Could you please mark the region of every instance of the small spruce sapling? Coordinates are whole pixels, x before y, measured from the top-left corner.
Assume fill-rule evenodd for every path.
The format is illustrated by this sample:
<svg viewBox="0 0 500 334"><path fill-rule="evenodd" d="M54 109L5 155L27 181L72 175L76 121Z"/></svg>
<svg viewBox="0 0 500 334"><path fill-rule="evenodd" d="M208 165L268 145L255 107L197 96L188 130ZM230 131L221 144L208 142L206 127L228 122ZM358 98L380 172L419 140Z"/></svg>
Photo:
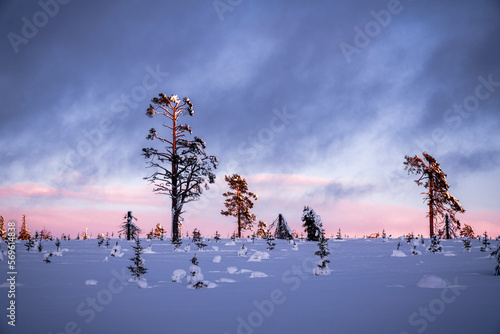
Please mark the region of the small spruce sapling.
<svg viewBox="0 0 500 334"><path fill-rule="evenodd" d="M317 267L313 269L313 274L316 276L324 275L328 275L332 272L331 271L328 267L328 263L330 263L330 259L329 261L328 256L330 253L328 247L328 240L324 235L324 230L323 230L320 237L320 241L318 244L319 250L315 252L315 255L319 256L320 258L317 262Z"/></svg>
<svg viewBox="0 0 500 334"><path fill-rule="evenodd" d="M204 250L204 246L205 247L208 245L204 243L203 239L200 239L199 241L195 243L197 246L199 251L203 251Z"/></svg>
<svg viewBox="0 0 500 334"><path fill-rule="evenodd" d="M39 252L42 252L43 248L42 244L42 240L41 238L38 242L38 244L37 248Z"/></svg>
<svg viewBox="0 0 500 334"><path fill-rule="evenodd" d="M218 231L216 231L214 238L216 241L217 244L220 239L220 233L219 235Z"/></svg>
<svg viewBox="0 0 500 334"><path fill-rule="evenodd" d="M462 239L464 247L464 252L470 252L471 248L471 242L469 237L465 237Z"/></svg>
<svg viewBox="0 0 500 334"><path fill-rule="evenodd" d="M180 239L173 240L172 243L174 245L174 249L172 250L176 251L180 250L180 246L182 245L182 239L178 238Z"/></svg>
<svg viewBox="0 0 500 334"><path fill-rule="evenodd" d="M56 238L56 240L55 244L57 248L57 250L55 251L60 252L60 247L61 243L59 239L60 238Z"/></svg>
<svg viewBox="0 0 500 334"><path fill-rule="evenodd" d="M148 269L144 267L144 261L141 257L141 254L143 250L143 248L140 243L139 237L135 238L135 246L131 246L134 250L134 257L129 258L132 262L133 264L127 267L130 271L134 281L138 281L141 280L142 276L147 273Z"/></svg>
<svg viewBox="0 0 500 334"><path fill-rule="evenodd" d="M488 238L487 232L484 232L484 238L481 239L483 240L482 242L483 246L481 246L480 251L484 252L488 250L491 250L490 243L489 239Z"/></svg>
<svg viewBox="0 0 500 334"><path fill-rule="evenodd" d="M98 238L98 247L99 247L103 244L104 240L103 238Z"/></svg>
<svg viewBox="0 0 500 334"><path fill-rule="evenodd" d="M105 244L106 248L109 248L110 244L110 239L108 236L106 239L106 243Z"/></svg>
<svg viewBox="0 0 500 334"><path fill-rule="evenodd" d="M432 252L433 254L437 252L442 252L442 248L440 244L440 242L437 236L438 235L433 235L431 239L431 242L428 248L427 249L428 252Z"/></svg>
<svg viewBox="0 0 500 334"><path fill-rule="evenodd" d="M497 263L495 268L494 271L494 275L496 276L500 276L500 245L498 245L497 249L491 253L491 257L496 259Z"/></svg>
<svg viewBox="0 0 500 334"><path fill-rule="evenodd" d="M274 241L275 240L273 236L270 236L269 233L266 237L266 241L268 246L267 247L268 250L273 250L275 248L276 244Z"/></svg>
<svg viewBox="0 0 500 334"><path fill-rule="evenodd" d="M31 249L34 248L34 242L32 238L29 238L27 242L25 244L26 247L28 252L30 252Z"/></svg>
<svg viewBox="0 0 500 334"><path fill-rule="evenodd" d="M340 227L336 235L336 240L342 240L341 228L340 230Z"/></svg>

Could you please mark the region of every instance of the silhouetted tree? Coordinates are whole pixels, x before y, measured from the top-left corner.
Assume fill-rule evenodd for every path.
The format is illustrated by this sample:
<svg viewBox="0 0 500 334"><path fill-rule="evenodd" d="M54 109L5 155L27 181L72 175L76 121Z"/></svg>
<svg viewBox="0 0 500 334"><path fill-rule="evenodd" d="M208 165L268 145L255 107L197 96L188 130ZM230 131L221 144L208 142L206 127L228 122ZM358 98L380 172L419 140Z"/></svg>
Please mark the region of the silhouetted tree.
<svg viewBox="0 0 500 334"><path fill-rule="evenodd" d="M126 219L126 221L122 223L121 230L118 232L126 234L125 235L127 240L131 240L139 237L140 230L137 226L133 221L133 220L137 221L136 217L132 216L132 211L128 211L127 214L124 215L123 219Z"/></svg>
<svg viewBox="0 0 500 334"><path fill-rule="evenodd" d="M405 170L408 170L408 174L416 174L421 176L415 182L420 186L422 185L428 190L422 194L426 195L424 199L429 207L429 229L431 238L435 234L434 227L434 223L436 216L442 217L447 213L449 214L450 226L453 229L460 229L460 223L455 216L455 212L466 212L456 198L448 193L449 186L446 180L447 175L442 171L438 162L431 156L424 152L423 156L425 160L417 156L413 157L405 156Z"/></svg>
<svg viewBox="0 0 500 334"><path fill-rule="evenodd" d="M221 210L221 214L227 216L232 216L237 218L238 230L238 238L241 238L241 230L248 230L252 228L252 224L256 219L255 215L250 212L254 204L252 199L256 200L259 198L253 193L248 191L248 185L245 179L236 173L231 176L225 176L225 181L228 182L229 186L232 191L227 192L222 195L226 198L224 204L227 210Z"/></svg>
<svg viewBox="0 0 500 334"><path fill-rule="evenodd" d="M269 230L271 230L275 227L274 237L278 239L287 239L285 240L293 239L292 233L288 224L286 220L283 216L282 214L279 214L277 218L275 219L271 225Z"/></svg>
<svg viewBox="0 0 500 334"><path fill-rule="evenodd" d="M172 242L180 238L179 225L184 204L196 200L201 196L203 188L208 189L208 184L214 182L215 176L213 169L217 168L218 162L217 157L207 155L205 151L206 145L204 141L198 137L188 140L185 136L193 133L188 125L179 124L179 117L185 114L194 115L193 106L189 98L185 98L181 101L177 95L166 96L162 92L158 97L154 97L145 115L152 117L156 114L162 115L170 119L170 124L161 124L172 132L167 136L161 137L154 128L150 129L147 139L152 140L156 139L165 145L163 151L153 148L143 148L142 155L149 160L148 168L156 169L153 174L144 178L154 185L153 192L170 196L171 200L172 230Z"/></svg>

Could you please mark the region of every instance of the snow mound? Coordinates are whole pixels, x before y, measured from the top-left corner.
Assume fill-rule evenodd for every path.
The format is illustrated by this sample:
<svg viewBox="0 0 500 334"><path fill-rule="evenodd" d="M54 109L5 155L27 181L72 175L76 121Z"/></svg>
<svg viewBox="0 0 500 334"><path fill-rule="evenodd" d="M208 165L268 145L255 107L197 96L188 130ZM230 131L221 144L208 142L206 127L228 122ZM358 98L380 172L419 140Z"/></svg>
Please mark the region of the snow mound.
<svg viewBox="0 0 500 334"><path fill-rule="evenodd" d="M148 285L146 280L144 279L139 279L141 280L136 280L136 282L138 286L138 288L148 288Z"/></svg>
<svg viewBox="0 0 500 334"><path fill-rule="evenodd" d="M224 245L229 246L235 246L236 245L234 241L229 241L231 242L228 242Z"/></svg>
<svg viewBox="0 0 500 334"><path fill-rule="evenodd" d="M221 261L221 256L215 256L213 260L211 261L215 263L220 263Z"/></svg>
<svg viewBox="0 0 500 334"><path fill-rule="evenodd" d="M406 255L403 251L397 250L393 250L391 257L406 257Z"/></svg>
<svg viewBox="0 0 500 334"><path fill-rule="evenodd" d="M177 282L181 283L182 279L182 278L186 277L186 271L182 269L177 269L173 271L172 278L172 282Z"/></svg>
<svg viewBox="0 0 500 334"><path fill-rule="evenodd" d="M157 252L152 251L152 247L151 246L147 246L149 247L145 249L142 251L142 253L147 254L152 254Z"/></svg>
<svg viewBox="0 0 500 334"><path fill-rule="evenodd" d="M213 246L211 247L212 251L219 251L219 247L217 246Z"/></svg>
<svg viewBox="0 0 500 334"><path fill-rule="evenodd" d="M412 256L413 255L420 255L422 254L419 250L413 249L411 251Z"/></svg>
<svg viewBox="0 0 500 334"><path fill-rule="evenodd" d="M55 256L63 256L62 251L55 251L57 252L52 252L52 255Z"/></svg>
<svg viewBox="0 0 500 334"><path fill-rule="evenodd" d="M108 257L106 256L103 260L103 262L107 262L108 261Z"/></svg>
<svg viewBox="0 0 500 334"><path fill-rule="evenodd" d="M184 252L190 252L190 247L191 245L190 244L184 247Z"/></svg>
<svg viewBox="0 0 500 334"><path fill-rule="evenodd" d="M452 252L446 252L442 255L447 256L456 256L456 254Z"/></svg>
<svg viewBox="0 0 500 334"><path fill-rule="evenodd" d="M250 276L250 278L261 278L268 277L268 275L262 272L257 271L253 271Z"/></svg>
<svg viewBox="0 0 500 334"><path fill-rule="evenodd" d="M256 252L252 255L250 257L247 261L248 262L261 262L262 258L261 255Z"/></svg>
<svg viewBox="0 0 500 334"><path fill-rule="evenodd" d="M227 267L227 273L232 274L236 274L237 272L237 267L231 266L229 267Z"/></svg>
<svg viewBox="0 0 500 334"><path fill-rule="evenodd" d="M445 288L447 285L445 281L441 278L436 276L430 275L424 275L416 284L417 287L424 288Z"/></svg>
<svg viewBox="0 0 500 334"><path fill-rule="evenodd" d="M69 249L68 248L64 248L60 250L63 252L69 252Z"/></svg>
<svg viewBox="0 0 500 334"><path fill-rule="evenodd" d="M250 273L254 271L247 269L246 269L242 269L238 272L241 273Z"/></svg>
<svg viewBox="0 0 500 334"><path fill-rule="evenodd" d="M216 280L216 282L225 283L235 283L236 281L236 280L228 278L221 278L218 280Z"/></svg>
<svg viewBox="0 0 500 334"><path fill-rule="evenodd" d="M85 281L85 285L97 285L98 283L98 281L93 279L90 279Z"/></svg>

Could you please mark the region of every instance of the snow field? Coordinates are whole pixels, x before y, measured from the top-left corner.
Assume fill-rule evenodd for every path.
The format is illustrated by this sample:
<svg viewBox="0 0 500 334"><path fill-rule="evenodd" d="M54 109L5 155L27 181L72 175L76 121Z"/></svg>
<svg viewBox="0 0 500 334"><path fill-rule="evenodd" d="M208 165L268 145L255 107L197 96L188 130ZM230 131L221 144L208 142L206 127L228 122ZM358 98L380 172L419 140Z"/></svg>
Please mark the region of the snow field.
<svg viewBox="0 0 500 334"><path fill-rule="evenodd" d="M419 333L499 333L500 321L496 313L500 306L500 277L493 276L494 262L476 248L478 241L472 239L473 247L470 253L464 253L462 243L453 240L441 241L443 252L434 254L423 251L425 247L417 246L423 253L415 257L410 253L414 246L403 243L400 249L407 257L391 257L399 240L361 239L329 242L331 275L314 277L313 272L319 257L313 255L318 248L316 242L304 242L296 252L287 241L276 240L276 249L268 251L264 240L257 239L254 243L244 240L249 252L244 256L237 256L243 240L236 240L235 245L225 245L229 240L211 241L208 246L218 246L219 251L196 252L203 280L212 283L211 289L188 289L187 277L196 248L194 244L189 252L175 252L169 241L152 240L153 253L142 253L148 272L140 282L129 282L131 276L126 267L131 264L133 242L119 240L123 257L110 257L111 248L98 247L95 240L60 241L67 250L62 257L52 257L49 264L43 262L41 253L28 252L18 243L17 263L19 287L16 298L18 319L15 330L0 322L0 333L92 333L127 333L144 332L199 333ZM248 260L258 252L269 253L268 258L256 263ZM46 242L43 251L55 252L54 243ZM0 272L7 272L6 261L0 261ZM178 282L172 282L172 276L182 277L182 270L187 274ZM0 297L0 308L5 309L7 298ZM221 256L221 262L212 262L215 256ZM0 285L0 295L8 289Z"/></svg>

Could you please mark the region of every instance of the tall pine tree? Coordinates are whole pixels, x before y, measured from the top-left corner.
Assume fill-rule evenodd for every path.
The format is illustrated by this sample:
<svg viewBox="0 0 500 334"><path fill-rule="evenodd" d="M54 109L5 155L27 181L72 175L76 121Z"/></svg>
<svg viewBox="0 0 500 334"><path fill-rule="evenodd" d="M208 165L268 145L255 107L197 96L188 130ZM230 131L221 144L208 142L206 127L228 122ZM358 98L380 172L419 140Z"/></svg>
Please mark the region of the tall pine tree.
<svg viewBox="0 0 500 334"><path fill-rule="evenodd" d="M227 192L222 195L226 198L224 204L227 210L221 210L221 214L227 216L232 216L237 218L238 232L238 238L242 238L242 230L248 230L252 228L252 224L256 220L256 216L250 212L254 204L252 200L256 200L259 198L253 193L248 191L248 185L245 179L236 173L231 176L225 176L225 181L228 182L229 186L232 191Z"/></svg>
<svg viewBox="0 0 500 334"><path fill-rule="evenodd" d="M157 114L169 119L169 124L162 123L163 127L169 129L170 133L165 136L160 135L153 127L149 132L148 140L157 140L164 146L162 150L154 148L143 148L142 154L148 161L148 168L154 168L154 173L144 178L154 185L153 192L167 195L171 198L172 242L180 238L179 224L182 220L181 216L184 204L199 199L202 193L203 188L208 189L208 184L214 182L215 178L214 170L218 164L217 157L206 155L206 144L201 138L195 137L189 140L187 136L193 134L188 124L179 124L179 118L183 115L194 115L193 105L189 98L185 98L181 101L177 95L166 96L162 92L158 97L154 97L145 115L152 117Z"/></svg>
<svg viewBox="0 0 500 334"><path fill-rule="evenodd" d="M444 218L445 213L449 213L449 228L459 231L460 227L460 222L456 219L455 212L463 213L465 211L457 199L448 193L449 186L446 179L447 175L442 171L438 162L431 156L424 152L423 159L418 156L413 157L405 156L405 160L404 165L409 174L421 175L415 182L419 186L423 185L428 191L423 193L426 201L429 208L428 216L429 218L429 226L430 238L435 234L435 221L438 216Z"/></svg>

